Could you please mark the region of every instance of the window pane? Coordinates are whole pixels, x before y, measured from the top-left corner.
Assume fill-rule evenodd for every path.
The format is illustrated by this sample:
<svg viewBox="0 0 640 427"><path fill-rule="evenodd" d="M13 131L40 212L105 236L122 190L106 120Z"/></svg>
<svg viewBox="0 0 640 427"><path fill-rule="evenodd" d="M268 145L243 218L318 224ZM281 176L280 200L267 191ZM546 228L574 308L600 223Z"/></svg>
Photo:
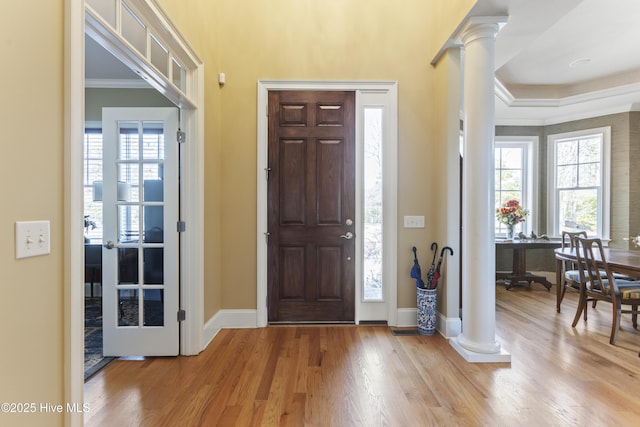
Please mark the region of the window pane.
<svg viewBox="0 0 640 427"><path fill-rule="evenodd" d="M496 162L496 168L495 181L496 195L495 197L496 209L508 201L513 199L518 200L524 207L527 203L525 196L525 183L526 172L525 168L526 164L528 146L526 142L496 142L495 154ZM495 224L495 233L504 233L506 226L500 222L496 217Z"/></svg>
<svg viewBox="0 0 640 427"><path fill-rule="evenodd" d="M119 309L118 322L118 326L122 327L133 326L139 326L139 306L138 289L118 289L118 305Z"/></svg>
<svg viewBox="0 0 640 427"><path fill-rule="evenodd" d="M501 168L506 169L522 169L523 153L523 148L501 148Z"/></svg>
<svg viewBox="0 0 640 427"><path fill-rule="evenodd" d="M112 28L116 28L116 0L87 0L87 4L95 10Z"/></svg>
<svg viewBox="0 0 640 427"><path fill-rule="evenodd" d="M152 34L151 39L151 62L164 76L168 76L168 64L169 52Z"/></svg>
<svg viewBox="0 0 640 427"><path fill-rule="evenodd" d="M579 147L579 163L600 162L600 146L601 146L599 138L592 138L588 139L582 140L581 139Z"/></svg>
<svg viewBox="0 0 640 427"><path fill-rule="evenodd" d="M177 87L184 93L186 86L186 74L184 69L177 60L176 58L172 58L172 80L173 84Z"/></svg>
<svg viewBox="0 0 640 427"><path fill-rule="evenodd" d="M163 301L164 297L162 289L151 289L143 291L144 319L144 326L164 326L164 312Z"/></svg>
<svg viewBox="0 0 640 427"><path fill-rule="evenodd" d="M564 141L557 143L557 155L556 164L559 165L573 164L577 162L577 141Z"/></svg>
<svg viewBox="0 0 640 427"><path fill-rule="evenodd" d="M520 192L522 188L522 170L503 170L501 174L501 186L503 191L515 191Z"/></svg>
<svg viewBox="0 0 640 427"><path fill-rule="evenodd" d="M600 163L590 163L588 164L583 164L579 165L579 187L595 187L599 186L600 180Z"/></svg>
<svg viewBox="0 0 640 427"><path fill-rule="evenodd" d="M559 166L557 169L557 188L573 188L577 186L577 165L569 165L567 166Z"/></svg>
<svg viewBox="0 0 640 427"><path fill-rule="evenodd" d="M100 183L100 188L102 180L102 134L100 129L86 129L84 141L84 194L85 238L90 242L102 241L102 208L101 195L94 192L94 183Z"/></svg>
<svg viewBox="0 0 640 427"><path fill-rule="evenodd" d="M119 138L118 155L120 160L134 160L139 158L139 145L138 122L127 122L123 121L118 123L119 129Z"/></svg>
<svg viewBox="0 0 640 427"><path fill-rule="evenodd" d="M122 3L121 16L122 36L137 50L145 57L147 56L146 27L142 20L134 14L132 10L128 8L124 0Z"/></svg>
<svg viewBox="0 0 640 427"><path fill-rule="evenodd" d="M560 231L566 230L571 231L586 230L588 235L594 235L597 233L598 211L598 195L596 189L585 189L581 190L559 190L559 217Z"/></svg>
<svg viewBox="0 0 640 427"><path fill-rule="evenodd" d="M143 158L147 160L154 159L160 160L164 159L164 141L163 122L145 121L142 123L143 129Z"/></svg>
<svg viewBox="0 0 640 427"><path fill-rule="evenodd" d="M382 231L382 108L364 108L364 220L363 229L364 233L363 286L363 300L383 300L382 265L382 250L383 246Z"/></svg>

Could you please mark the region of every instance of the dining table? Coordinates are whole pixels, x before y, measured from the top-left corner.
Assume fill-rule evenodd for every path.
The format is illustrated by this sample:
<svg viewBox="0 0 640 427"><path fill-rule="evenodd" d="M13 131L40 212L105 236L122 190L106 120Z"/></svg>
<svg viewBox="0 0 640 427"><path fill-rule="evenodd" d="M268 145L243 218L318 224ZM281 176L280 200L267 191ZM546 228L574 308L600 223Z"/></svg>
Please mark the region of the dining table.
<svg viewBox="0 0 640 427"><path fill-rule="evenodd" d="M621 273L633 277L640 278L640 251L609 248L603 248L605 259L612 272ZM555 249L556 269L556 283L559 284L561 283L564 262L576 262L577 260L575 248L564 247ZM557 286L558 300L562 290L559 285ZM599 253L597 250L594 255L598 259Z"/></svg>

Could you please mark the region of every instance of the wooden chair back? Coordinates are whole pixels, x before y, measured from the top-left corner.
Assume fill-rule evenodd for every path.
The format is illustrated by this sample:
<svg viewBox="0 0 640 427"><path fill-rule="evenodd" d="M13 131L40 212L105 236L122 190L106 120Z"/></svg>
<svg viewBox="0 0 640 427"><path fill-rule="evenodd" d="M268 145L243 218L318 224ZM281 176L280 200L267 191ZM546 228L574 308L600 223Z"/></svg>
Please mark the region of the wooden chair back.
<svg viewBox="0 0 640 427"><path fill-rule="evenodd" d="M580 281L586 288L587 294L593 296L592 294L601 294L605 299L610 300L615 295L615 291L612 293L610 287L615 287L615 280L606 259L601 239L596 238L576 237L576 256L578 269L580 273Z"/></svg>

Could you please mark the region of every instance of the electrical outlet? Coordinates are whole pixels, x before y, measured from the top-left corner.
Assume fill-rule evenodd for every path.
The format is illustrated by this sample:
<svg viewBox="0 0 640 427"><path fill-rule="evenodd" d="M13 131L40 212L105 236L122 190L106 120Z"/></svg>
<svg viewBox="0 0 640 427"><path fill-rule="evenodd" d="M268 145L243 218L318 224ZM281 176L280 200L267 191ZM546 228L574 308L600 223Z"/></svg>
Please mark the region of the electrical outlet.
<svg viewBox="0 0 640 427"><path fill-rule="evenodd" d="M50 252L50 221L17 221L15 227L16 251L16 258L23 258L49 254Z"/></svg>
<svg viewBox="0 0 640 427"><path fill-rule="evenodd" d="M425 217L423 216L404 216L404 227L407 228L424 228L425 226Z"/></svg>

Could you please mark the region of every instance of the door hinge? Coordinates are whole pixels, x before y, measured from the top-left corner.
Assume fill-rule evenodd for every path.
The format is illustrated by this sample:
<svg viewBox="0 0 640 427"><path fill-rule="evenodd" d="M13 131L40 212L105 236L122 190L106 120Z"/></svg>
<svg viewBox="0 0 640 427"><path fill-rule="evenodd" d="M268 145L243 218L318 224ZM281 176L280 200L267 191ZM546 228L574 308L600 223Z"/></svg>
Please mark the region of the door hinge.
<svg viewBox="0 0 640 427"><path fill-rule="evenodd" d="M177 231L178 233L185 232L186 230L186 225L185 221L178 221L177 224Z"/></svg>
<svg viewBox="0 0 640 427"><path fill-rule="evenodd" d="M266 173L266 179L269 180L271 170L273 169L269 167L268 167L264 168L264 169Z"/></svg>
<svg viewBox="0 0 640 427"><path fill-rule="evenodd" d="M265 236L266 242L268 245L269 241L269 238L271 233L269 232L265 232L264 234Z"/></svg>
<svg viewBox="0 0 640 427"><path fill-rule="evenodd" d="M184 131L178 130L177 132L177 136L176 136L178 144L179 143L184 143L186 140L186 135Z"/></svg>
<svg viewBox="0 0 640 427"><path fill-rule="evenodd" d="M181 309L182 310L178 310L177 315L177 320L178 322L185 321L186 319L186 311Z"/></svg>

